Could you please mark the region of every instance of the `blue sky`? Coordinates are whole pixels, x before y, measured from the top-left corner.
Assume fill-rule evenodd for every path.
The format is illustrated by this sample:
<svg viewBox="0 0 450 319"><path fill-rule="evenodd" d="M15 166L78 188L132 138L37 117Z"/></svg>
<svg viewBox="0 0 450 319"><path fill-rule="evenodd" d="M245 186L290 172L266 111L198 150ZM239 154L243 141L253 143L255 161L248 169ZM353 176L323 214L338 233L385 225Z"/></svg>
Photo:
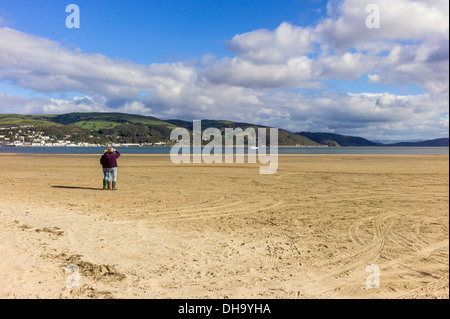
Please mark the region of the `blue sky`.
<svg viewBox="0 0 450 319"><path fill-rule="evenodd" d="M386 0L276 1L139 1L97 0L49 1L19 0L0 3L0 113L61 113L81 111L117 111L188 120L207 118L236 120L284 128L293 131L323 131L364 136L373 139L409 139L448 136L448 2L439 0L399 0L394 2ZM80 29L68 29L65 24L66 16L65 8L72 2L80 7ZM381 26L377 28L368 28L366 6L374 3L379 7Z"/></svg>
<svg viewBox="0 0 450 319"><path fill-rule="evenodd" d="M19 0L1 3L1 11L15 29L55 40L81 49L87 52L99 52L108 56L129 59L137 63L155 63L194 58L210 53L220 57L231 55L225 44L235 35L262 28L274 29L284 21L299 25L309 25L318 21L326 9L326 1L284 1L280 2L264 0L214 1L209 0L191 1L100 0L52 1ZM80 8L81 25L80 29L66 29L65 24L65 7L71 3L77 4Z"/></svg>

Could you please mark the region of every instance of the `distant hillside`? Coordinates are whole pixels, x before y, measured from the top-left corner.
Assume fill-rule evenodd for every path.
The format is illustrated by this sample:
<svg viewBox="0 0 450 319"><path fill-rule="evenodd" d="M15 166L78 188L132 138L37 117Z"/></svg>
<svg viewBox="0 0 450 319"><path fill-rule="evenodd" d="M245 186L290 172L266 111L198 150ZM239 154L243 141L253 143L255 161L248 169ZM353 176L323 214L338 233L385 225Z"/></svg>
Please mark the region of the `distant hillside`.
<svg viewBox="0 0 450 319"><path fill-rule="evenodd" d="M332 147L359 147L366 146L364 147L373 146L380 146L381 144L373 142L369 140L360 137L348 136L330 133L319 133L303 132L299 132L298 135L306 137L315 142L319 144L326 145Z"/></svg>
<svg viewBox="0 0 450 319"><path fill-rule="evenodd" d="M169 120L165 121L154 117L121 113L72 113L57 115L20 115L8 114L0 115L0 127L16 127L14 135L20 136L19 126L33 126L33 131L41 132L45 136L49 136L56 140L69 140L75 143L86 142L97 144L114 143L148 143L169 142L171 131L177 127L186 128L192 132L193 123L181 120ZM306 137L295 134L279 128L279 145L316 146L321 146ZM226 128L240 128L244 129L251 127L256 129L265 127L253 124L220 120L202 120L202 130L212 127L219 128L223 133ZM30 137L23 140L30 142L34 139ZM8 142L13 141L9 138ZM269 134L267 140L269 143Z"/></svg>
<svg viewBox="0 0 450 319"><path fill-rule="evenodd" d="M430 140L415 142L403 142L391 144L385 144L385 146L400 147L449 147L449 138L440 138L436 139Z"/></svg>
<svg viewBox="0 0 450 319"><path fill-rule="evenodd" d="M48 137L47 141L70 141L74 143L104 144L109 143L137 143L141 144L154 143L170 143L170 134L175 127L182 127L187 129L192 133L193 125L192 121L174 120L162 120L154 117L121 113L72 113L57 115L28 115L0 114L0 137L0 143L10 143L20 141L30 143L39 142L39 135ZM443 138L429 141L415 142L406 142L391 144L376 143L360 137L342 135L330 133L317 133L305 132L293 133L279 128L278 133L278 141L280 146L308 146L315 147L319 146L342 147L411 146L449 146L449 138ZM214 120L204 119L202 123L202 130L212 127L217 128L223 132L227 128L240 128L244 130L248 128L267 128L263 126L242 122L237 122L222 120ZM269 133L266 139L269 143Z"/></svg>
<svg viewBox="0 0 450 319"><path fill-rule="evenodd" d="M315 142L308 138L282 129L278 129L278 135L279 145L290 146L321 146L319 143ZM217 128L224 132L225 128L241 128L244 130L248 128L268 128L260 125L251 124L242 122L238 122L219 120L210 120L206 119L202 121L202 130L211 127ZM178 127L182 127L192 131L193 127L193 123L191 122L179 120L169 120L165 121ZM267 137L267 141L269 141L269 134Z"/></svg>
<svg viewBox="0 0 450 319"><path fill-rule="evenodd" d="M44 126L57 126L57 123L49 121L47 120L52 116L48 115L44 116L40 115L27 115L7 114L0 114L0 127L15 126L23 125Z"/></svg>
<svg viewBox="0 0 450 319"><path fill-rule="evenodd" d="M155 143L163 141L168 141L170 137L170 132L177 126L153 117L120 113L69 113L71 114L53 115L14 115L12 114L0 115L0 127L27 126L33 126L33 131L40 132L57 140L69 139L73 142L87 142L96 144L115 143Z"/></svg>

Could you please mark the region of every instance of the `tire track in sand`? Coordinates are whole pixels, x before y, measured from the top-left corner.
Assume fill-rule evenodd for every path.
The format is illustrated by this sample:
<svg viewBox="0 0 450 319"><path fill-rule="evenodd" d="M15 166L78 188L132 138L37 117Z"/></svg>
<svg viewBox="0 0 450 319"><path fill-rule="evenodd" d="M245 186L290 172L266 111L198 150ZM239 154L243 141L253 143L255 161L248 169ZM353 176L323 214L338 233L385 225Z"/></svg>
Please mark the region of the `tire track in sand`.
<svg viewBox="0 0 450 319"><path fill-rule="evenodd" d="M190 212L190 214L186 214L173 216L173 212L168 211L166 215L171 215L170 217L160 216L163 218L153 218L148 221L151 222L176 222L190 220L196 220L212 218L216 218L234 215L244 215L252 213L266 211L278 207L282 205L284 201L279 199L277 202L267 203L261 208L261 202L256 202L251 205L246 204L243 209L239 209L238 205L239 205L244 201L240 200L240 201L231 204L218 207L211 207L207 209L202 209L204 212L199 213L197 209L186 210L185 213ZM224 207L228 208L223 211L217 211L226 208Z"/></svg>
<svg viewBox="0 0 450 319"><path fill-rule="evenodd" d="M407 246L410 252L396 258L391 259L385 256L382 258L387 261L380 265L380 272L382 269L384 277L398 272L398 267L435 279L434 281L426 286L426 288L422 287L414 291L420 291L424 289L428 292L432 292L432 287L441 287L443 282L447 277L442 278L429 272L410 267L407 262L412 259L423 258L429 258L433 252L444 249L448 249L449 244L448 239L431 244L426 245L423 241L419 244L415 241L392 231L397 223L405 214L400 215L394 214L381 214L375 217L359 220L350 227L349 232L350 238L363 249L342 260L358 258L359 260L340 267L335 268L332 272L325 274L313 276L315 283L311 283L302 286L306 293L317 296L323 296L327 294L337 293L344 294L348 290L355 289L355 286L364 287L365 278L369 275L363 271L367 265L376 261L376 258L380 256L383 250L387 239L403 247ZM358 236L358 230L363 224L371 219L372 221L375 233L373 241L366 245ZM359 272L348 273L358 268L363 270ZM327 264L333 266L333 261ZM342 275L347 277L341 280Z"/></svg>

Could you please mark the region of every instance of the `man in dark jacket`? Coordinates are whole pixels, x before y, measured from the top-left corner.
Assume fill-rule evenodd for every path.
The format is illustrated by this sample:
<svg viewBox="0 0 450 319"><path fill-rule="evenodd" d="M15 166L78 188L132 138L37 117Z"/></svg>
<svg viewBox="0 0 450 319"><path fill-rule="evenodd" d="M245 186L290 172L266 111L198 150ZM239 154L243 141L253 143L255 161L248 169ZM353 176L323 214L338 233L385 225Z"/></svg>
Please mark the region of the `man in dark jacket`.
<svg viewBox="0 0 450 319"><path fill-rule="evenodd" d="M117 176L117 158L121 157L120 156L120 152L115 149L111 147L110 147L106 155L105 164L107 165L109 176L109 181L107 181L107 183L108 189L117 190L116 186ZM111 184L109 183L112 183L112 187L111 189Z"/></svg>

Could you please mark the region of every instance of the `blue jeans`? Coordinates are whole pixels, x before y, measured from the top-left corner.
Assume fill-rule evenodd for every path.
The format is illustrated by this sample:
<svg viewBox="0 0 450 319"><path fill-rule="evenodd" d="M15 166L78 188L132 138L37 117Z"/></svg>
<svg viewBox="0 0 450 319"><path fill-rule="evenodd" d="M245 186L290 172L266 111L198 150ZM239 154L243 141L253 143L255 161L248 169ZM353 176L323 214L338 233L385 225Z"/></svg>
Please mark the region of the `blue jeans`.
<svg viewBox="0 0 450 319"><path fill-rule="evenodd" d="M108 168L103 168L104 179L108 181L109 181L109 177Z"/></svg>
<svg viewBox="0 0 450 319"><path fill-rule="evenodd" d="M111 181L116 182L117 178L117 167L113 167L115 168L110 168L106 169L108 170L108 175L109 175L107 180Z"/></svg>

